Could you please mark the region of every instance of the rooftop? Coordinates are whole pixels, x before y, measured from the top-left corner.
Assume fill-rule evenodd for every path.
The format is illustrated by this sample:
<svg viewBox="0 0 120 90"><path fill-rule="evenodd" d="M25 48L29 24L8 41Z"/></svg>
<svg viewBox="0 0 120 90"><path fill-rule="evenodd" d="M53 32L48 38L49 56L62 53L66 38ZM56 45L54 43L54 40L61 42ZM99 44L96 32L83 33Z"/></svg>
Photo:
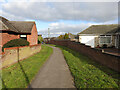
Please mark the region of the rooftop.
<svg viewBox="0 0 120 90"><path fill-rule="evenodd" d="M107 32L113 32L113 30L116 31L118 30L118 24L111 24L107 25L93 25L89 27L83 31L78 34L97 34L95 35L104 34L110 34Z"/></svg>
<svg viewBox="0 0 120 90"><path fill-rule="evenodd" d="M0 17L0 30L7 31L12 31L18 33L31 33L32 28L35 23L36 22L30 21L10 21L5 18L1 16Z"/></svg>

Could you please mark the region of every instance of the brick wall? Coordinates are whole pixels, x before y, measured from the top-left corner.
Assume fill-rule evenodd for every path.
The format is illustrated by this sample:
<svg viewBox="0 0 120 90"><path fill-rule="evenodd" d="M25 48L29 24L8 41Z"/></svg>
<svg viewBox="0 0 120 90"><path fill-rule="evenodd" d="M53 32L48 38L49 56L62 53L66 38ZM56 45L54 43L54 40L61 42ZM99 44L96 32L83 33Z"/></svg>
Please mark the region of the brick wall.
<svg viewBox="0 0 120 90"><path fill-rule="evenodd" d="M0 53L2 53L2 35L0 31Z"/></svg>
<svg viewBox="0 0 120 90"><path fill-rule="evenodd" d="M120 57L115 56L104 53L102 53L102 51L92 48L89 46L87 46L84 44L79 43L70 41L65 41L63 40L59 41L61 40L57 41L53 40L49 42L52 44L59 45L68 47L69 48L83 54L87 56L93 60L94 60L110 68L120 72L120 62L119 64L120 60Z"/></svg>
<svg viewBox="0 0 120 90"><path fill-rule="evenodd" d="M30 35L27 35L27 41L31 42L30 43L30 45L33 45L38 44L38 35L36 25L35 23L33 27Z"/></svg>
<svg viewBox="0 0 120 90"><path fill-rule="evenodd" d="M0 54L0 62L2 62L2 66L0 66L0 68L2 68L10 65L18 62L18 60L22 60L40 51L41 49L41 45L33 45L29 46L19 47L5 48L4 52L5 51L1 56Z"/></svg>
<svg viewBox="0 0 120 90"><path fill-rule="evenodd" d="M0 32L0 37L1 37L0 41L2 41L0 43L1 47L6 43L11 40L16 39L17 39L21 36L17 35L13 34L15 33L8 32L10 33L6 32L2 32L1 34Z"/></svg>

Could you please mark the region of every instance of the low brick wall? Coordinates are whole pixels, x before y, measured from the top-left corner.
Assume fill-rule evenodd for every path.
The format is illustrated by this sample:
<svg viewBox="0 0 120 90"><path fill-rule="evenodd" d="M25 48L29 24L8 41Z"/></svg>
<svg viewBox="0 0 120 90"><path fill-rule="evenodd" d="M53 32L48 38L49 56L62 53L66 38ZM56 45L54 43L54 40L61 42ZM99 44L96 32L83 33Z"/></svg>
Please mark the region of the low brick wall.
<svg viewBox="0 0 120 90"><path fill-rule="evenodd" d="M53 40L49 42L52 44L59 45L68 47L69 48L83 54L87 56L93 60L94 60L110 68L120 72L120 63L119 63L120 61L120 57L114 56L115 55L111 55L104 53L102 53L102 51L92 48L89 46L84 45L86 44L82 44L77 42L69 41L62 40L56 41L58 40Z"/></svg>
<svg viewBox="0 0 120 90"><path fill-rule="evenodd" d="M27 46L19 47L5 48L4 50L4 54L3 52L1 56L0 54L0 61L2 64L2 66L0 66L0 69L6 67L19 61L20 60L22 60L40 51L41 49L41 45L39 44L40 45L35 45Z"/></svg>

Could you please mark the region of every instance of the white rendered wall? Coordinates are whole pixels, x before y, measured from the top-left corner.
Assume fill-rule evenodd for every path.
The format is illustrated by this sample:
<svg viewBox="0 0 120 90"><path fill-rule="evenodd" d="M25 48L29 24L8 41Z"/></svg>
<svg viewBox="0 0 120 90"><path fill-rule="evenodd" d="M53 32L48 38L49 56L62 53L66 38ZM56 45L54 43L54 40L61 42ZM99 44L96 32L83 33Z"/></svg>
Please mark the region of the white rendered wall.
<svg viewBox="0 0 120 90"><path fill-rule="evenodd" d="M97 36L79 36L79 42L84 43L86 45L88 45L94 48L95 46L95 37L99 37Z"/></svg>

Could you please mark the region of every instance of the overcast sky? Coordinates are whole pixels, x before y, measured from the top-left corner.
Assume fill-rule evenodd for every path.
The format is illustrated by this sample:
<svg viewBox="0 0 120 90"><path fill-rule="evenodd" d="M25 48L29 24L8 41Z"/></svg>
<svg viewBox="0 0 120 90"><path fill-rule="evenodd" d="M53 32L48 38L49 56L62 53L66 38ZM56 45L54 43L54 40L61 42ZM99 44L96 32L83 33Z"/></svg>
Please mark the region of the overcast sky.
<svg viewBox="0 0 120 90"><path fill-rule="evenodd" d="M0 0L0 15L10 20L18 21L16 20L23 21L35 21L37 26L38 33L43 35L43 37L47 37L48 28L50 28L50 33L52 38L52 36L57 36L64 33L69 32L75 34L79 33L80 32L85 29L91 25L102 24L117 24L118 22L118 1L120 0L64 0L64 3L63 0L56 0L58 2L55 2L55 0L24 0L19 1L13 0Z"/></svg>

